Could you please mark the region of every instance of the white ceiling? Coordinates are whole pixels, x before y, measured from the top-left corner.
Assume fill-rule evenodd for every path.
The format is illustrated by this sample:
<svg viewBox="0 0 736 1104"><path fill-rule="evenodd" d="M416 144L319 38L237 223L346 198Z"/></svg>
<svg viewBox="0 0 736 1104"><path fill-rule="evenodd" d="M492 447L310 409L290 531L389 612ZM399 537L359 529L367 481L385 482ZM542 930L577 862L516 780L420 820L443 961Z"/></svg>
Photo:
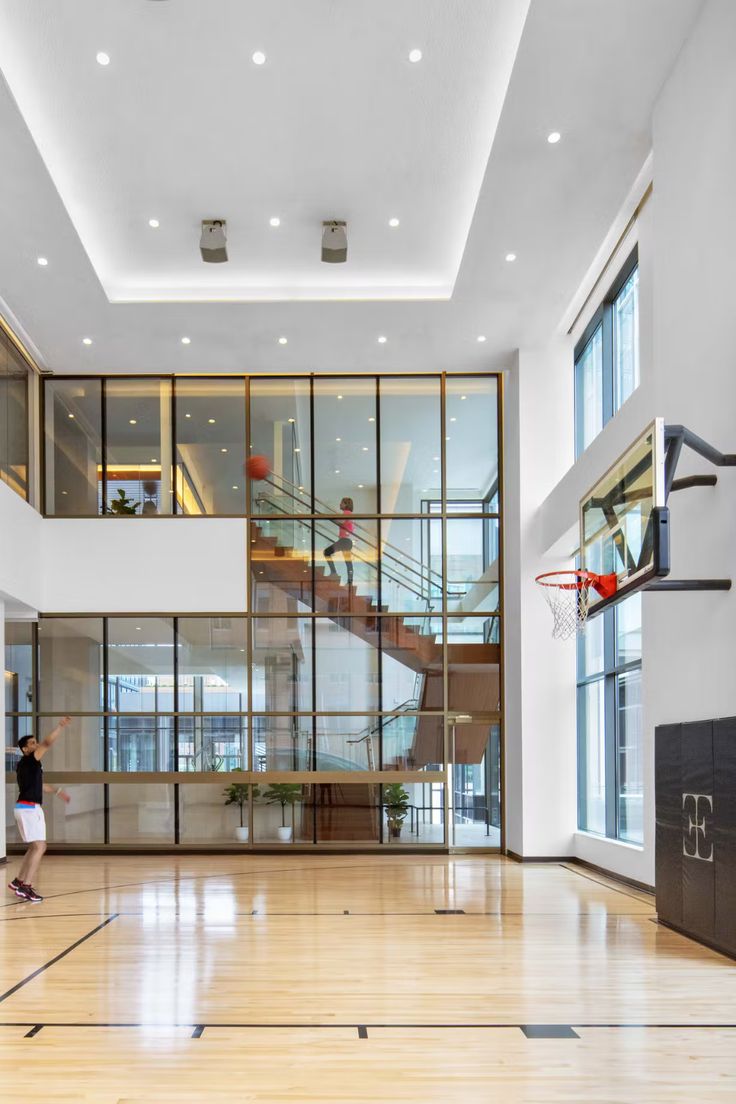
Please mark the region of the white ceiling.
<svg viewBox="0 0 736 1104"><path fill-rule="evenodd" d="M507 367L514 348L549 339L649 151L653 102L702 3L696 0L532 0L526 20L527 0L214 0L66 0L0 0L0 64L10 88L0 85L0 132L5 168L0 178L0 297L45 368L68 372L475 370ZM218 216L228 218L231 262L207 267L197 258L198 219ZM351 227L349 262L339 267L319 264L319 222L345 216ZM406 61L413 45L425 54L418 66ZM262 68L249 61L255 48L268 54ZM97 50L110 53L110 66L96 65ZM545 141L553 128L564 136L555 147ZM278 230L267 225L271 214L283 219ZM392 214L402 219L399 229L386 226ZM162 222L155 232L146 225L152 215ZM172 302L115 302L148 298Z"/></svg>

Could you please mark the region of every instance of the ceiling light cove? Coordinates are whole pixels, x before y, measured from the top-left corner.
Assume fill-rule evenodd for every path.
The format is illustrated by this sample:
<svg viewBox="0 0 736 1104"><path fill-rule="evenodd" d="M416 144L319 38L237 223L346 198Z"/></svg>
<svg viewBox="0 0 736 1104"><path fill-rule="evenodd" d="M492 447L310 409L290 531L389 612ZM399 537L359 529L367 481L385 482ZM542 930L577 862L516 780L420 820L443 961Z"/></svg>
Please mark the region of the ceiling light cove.
<svg viewBox="0 0 736 1104"><path fill-rule="evenodd" d="M0 69L85 253L83 281L96 278L111 303L217 303L446 301L452 298L526 21L529 0L432 4L431 42L414 16L424 8L420 2L379 5L389 22L367 18L358 48L355 39L356 18L314 19L312 4L293 4L293 57L282 50L268 2L215 4L217 48L203 48L201 29L215 24L188 18L186 12L206 6L188 2L153 5L170 11L167 38L141 32L143 3L70 3L0 3ZM227 219L227 264L204 264L195 239L202 222ZM349 245L345 262L319 264L323 220L348 223ZM91 65L107 46L118 60L106 78ZM55 273L73 257L53 245ZM294 164L299 166L298 208L293 199ZM164 125L170 104L176 104L173 126ZM283 111L283 104L300 101L305 110ZM400 119L401 126L378 126L381 118ZM317 9L345 8L322 0ZM381 59L381 80L375 81L376 59ZM91 34L81 59L79 42ZM106 43L106 22L115 32ZM165 231L153 239L142 231ZM424 141L431 118L431 141Z"/></svg>

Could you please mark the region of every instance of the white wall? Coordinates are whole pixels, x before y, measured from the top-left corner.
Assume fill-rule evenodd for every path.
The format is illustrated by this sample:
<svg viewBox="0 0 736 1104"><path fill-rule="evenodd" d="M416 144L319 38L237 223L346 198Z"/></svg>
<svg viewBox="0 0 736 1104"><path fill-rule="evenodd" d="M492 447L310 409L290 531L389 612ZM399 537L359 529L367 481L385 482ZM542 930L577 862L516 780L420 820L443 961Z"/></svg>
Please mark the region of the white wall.
<svg viewBox="0 0 736 1104"><path fill-rule="evenodd" d="M683 423L724 452L736 452L736 313L733 308L733 275L736 252L736 128L736 5L730 0L708 0L658 99L653 118L654 192L639 221L642 385L540 506L544 547L568 547L580 496L656 415L670 423ZM648 883L654 882L654 727L661 723L736 714L736 589L729 593L645 594L643 602L643 644L645 801L644 846L636 848L582 834L575 836L575 854L604 867ZM672 493L671 500L672 578L733 577L736 572L736 469L718 469L718 487ZM716 470L684 451L677 475Z"/></svg>

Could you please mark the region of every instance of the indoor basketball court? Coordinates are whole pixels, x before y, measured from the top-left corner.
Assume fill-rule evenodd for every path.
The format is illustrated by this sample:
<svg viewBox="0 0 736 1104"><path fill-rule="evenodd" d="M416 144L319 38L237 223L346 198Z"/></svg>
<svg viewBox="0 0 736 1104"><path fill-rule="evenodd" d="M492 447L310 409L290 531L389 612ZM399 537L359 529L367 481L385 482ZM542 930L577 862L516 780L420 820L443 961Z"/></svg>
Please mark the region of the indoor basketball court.
<svg viewBox="0 0 736 1104"><path fill-rule="evenodd" d="M736 5L725 0L219 0L0 0L0 634L5 771L0 820L0 1044L3 1100L93 1104L299 1102L732 1102L736 1096L736 591L734 310Z"/></svg>

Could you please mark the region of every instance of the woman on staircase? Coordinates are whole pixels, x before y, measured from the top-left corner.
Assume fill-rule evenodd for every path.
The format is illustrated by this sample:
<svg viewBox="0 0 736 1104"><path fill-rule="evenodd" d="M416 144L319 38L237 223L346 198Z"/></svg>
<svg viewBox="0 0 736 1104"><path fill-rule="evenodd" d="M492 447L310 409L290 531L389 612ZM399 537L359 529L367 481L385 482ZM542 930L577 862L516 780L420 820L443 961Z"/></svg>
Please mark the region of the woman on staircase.
<svg viewBox="0 0 736 1104"><path fill-rule="evenodd" d="M334 565L332 558L337 551L342 552L346 564L347 578L347 586L353 586L353 574L352 549L353 545L352 536L354 529L354 524L350 517L354 508L353 500L349 497L343 497L339 508L346 517L339 525L338 540L324 549L324 556L328 560L330 569L330 576L338 578L338 573Z"/></svg>

